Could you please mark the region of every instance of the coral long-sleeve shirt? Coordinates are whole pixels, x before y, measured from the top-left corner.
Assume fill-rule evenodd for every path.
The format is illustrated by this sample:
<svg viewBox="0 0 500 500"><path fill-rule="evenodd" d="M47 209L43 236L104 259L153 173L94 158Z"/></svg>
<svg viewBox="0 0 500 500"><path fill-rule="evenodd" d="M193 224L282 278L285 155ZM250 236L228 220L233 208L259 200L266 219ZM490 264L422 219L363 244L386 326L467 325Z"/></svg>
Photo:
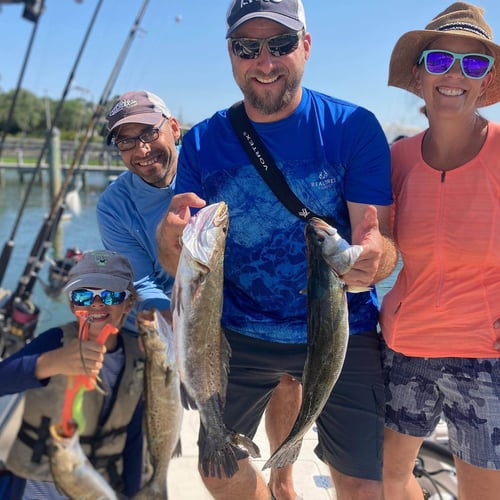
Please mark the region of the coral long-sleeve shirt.
<svg viewBox="0 0 500 500"><path fill-rule="evenodd" d="M482 149L475 158L454 170L443 172L431 168L422 158L421 146L424 133L396 142L392 148L392 176L395 202L394 223L395 238L404 263L393 288L385 297L382 306L380 323L385 340L392 349L409 356L499 358L500 352L492 346L500 336L500 329L494 329L493 324L500 316L500 125L489 122L488 134Z"/></svg>

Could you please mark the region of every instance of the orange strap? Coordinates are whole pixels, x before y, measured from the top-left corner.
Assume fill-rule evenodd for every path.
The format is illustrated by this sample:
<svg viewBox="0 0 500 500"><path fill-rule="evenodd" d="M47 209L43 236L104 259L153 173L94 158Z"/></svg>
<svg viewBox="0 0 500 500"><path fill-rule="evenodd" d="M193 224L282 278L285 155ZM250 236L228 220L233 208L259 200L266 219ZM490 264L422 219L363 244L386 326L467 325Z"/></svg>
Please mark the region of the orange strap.
<svg viewBox="0 0 500 500"><path fill-rule="evenodd" d="M64 435L68 437L72 436L75 431L75 422L76 420L78 432L82 432L85 426L85 419L82 411L83 395L85 391L95 389L96 385L96 379L95 375L74 375L67 377L67 382L63 406L61 428ZM76 311L79 321L79 332L78 336L81 341L88 341L88 315L87 311ZM118 329L110 324L105 324L95 341L100 344L105 344L109 335L118 333Z"/></svg>

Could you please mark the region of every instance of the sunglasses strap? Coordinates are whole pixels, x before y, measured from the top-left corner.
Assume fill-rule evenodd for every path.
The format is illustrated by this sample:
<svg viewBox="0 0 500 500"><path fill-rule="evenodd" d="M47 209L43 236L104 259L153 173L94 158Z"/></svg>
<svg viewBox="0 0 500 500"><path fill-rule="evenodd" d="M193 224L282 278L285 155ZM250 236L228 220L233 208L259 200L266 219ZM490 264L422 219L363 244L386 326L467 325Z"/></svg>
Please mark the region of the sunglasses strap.
<svg viewBox="0 0 500 500"><path fill-rule="evenodd" d="M302 220L306 221L314 217L322 219L326 221L331 225L336 225L331 217L324 217L316 214L305 206L296 196L290 188L283 174L278 168L271 155L248 118L244 106L243 101L239 101L231 106L228 110L228 116L239 140L242 146L258 172L268 185L275 195L286 208L294 215Z"/></svg>

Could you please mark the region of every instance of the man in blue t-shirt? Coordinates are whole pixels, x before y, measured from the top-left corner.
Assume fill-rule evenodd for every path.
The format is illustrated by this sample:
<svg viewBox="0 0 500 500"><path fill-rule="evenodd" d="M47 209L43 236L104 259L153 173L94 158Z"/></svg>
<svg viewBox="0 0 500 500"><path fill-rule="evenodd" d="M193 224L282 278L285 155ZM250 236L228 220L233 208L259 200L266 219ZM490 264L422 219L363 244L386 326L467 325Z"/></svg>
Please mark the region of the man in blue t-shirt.
<svg viewBox="0 0 500 500"><path fill-rule="evenodd" d="M385 135L373 114L359 106L301 87L301 79L311 48L311 35L306 31L304 11L301 0L273 2L233 0L228 10L226 39L234 77L243 94L246 113L293 192L309 210L335 220L341 237L364 248L353 269L343 276L347 284L367 287L387 277L396 265L396 250L389 236L389 215L392 202L389 150ZM225 109L193 127L184 137L175 192L170 208L159 228L159 257L166 270L175 271L180 251L179 236L190 215L190 209L224 200L231 214L224 261L224 288L222 325L232 349L224 414L226 427L253 437L269 397L284 372L301 379L306 352L307 332L306 297L298 292L306 287L307 269L303 221L288 211L263 180L240 144ZM384 390L377 328L378 305L374 286L371 292L348 294L350 338L343 370L318 421L318 456L328 464L338 498L382 499L382 451ZM215 498L268 499L270 490L248 459L241 453L238 472L232 477L201 477ZM276 498L293 498L290 493L276 492L271 482L269 487ZM204 435L199 435L202 448Z"/></svg>

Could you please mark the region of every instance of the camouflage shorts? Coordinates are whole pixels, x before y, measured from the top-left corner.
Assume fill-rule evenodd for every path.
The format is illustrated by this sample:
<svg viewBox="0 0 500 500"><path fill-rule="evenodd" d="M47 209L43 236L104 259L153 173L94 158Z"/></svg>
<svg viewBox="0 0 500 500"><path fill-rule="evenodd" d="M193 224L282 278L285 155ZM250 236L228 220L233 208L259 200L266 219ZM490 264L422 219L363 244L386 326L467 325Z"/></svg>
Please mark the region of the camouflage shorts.
<svg viewBox="0 0 500 500"><path fill-rule="evenodd" d="M384 359L386 394L386 427L398 432L418 437L430 436L442 416L448 425L449 439L451 451L463 461L479 467L496 470L500 470L500 359L448 358L427 358L407 357L390 349L385 346Z"/></svg>

